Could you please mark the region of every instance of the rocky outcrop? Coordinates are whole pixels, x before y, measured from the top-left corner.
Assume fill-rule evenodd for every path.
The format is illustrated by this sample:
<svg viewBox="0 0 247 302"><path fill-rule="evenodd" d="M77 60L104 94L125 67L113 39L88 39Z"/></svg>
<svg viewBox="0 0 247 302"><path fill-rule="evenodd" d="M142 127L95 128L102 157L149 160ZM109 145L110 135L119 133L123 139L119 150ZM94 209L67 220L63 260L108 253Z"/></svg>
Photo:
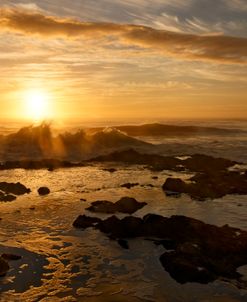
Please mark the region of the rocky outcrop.
<svg viewBox="0 0 247 302"><path fill-rule="evenodd" d="M122 219L112 216L104 220L82 216L75 221L74 226L79 227L94 227L107 235L112 239L116 239L119 245L125 248L129 247L125 238L145 237L146 238L160 238L160 240L154 240L155 244L161 244L170 251L166 251L160 258L161 263L166 270L179 283L193 282L206 283L211 282L219 278L234 279L241 280L241 275L237 272L237 268L247 264L247 232L236 228L232 228L227 225L220 227L207 224L195 219L182 216L174 216L167 218L159 215L149 214L141 218L129 216ZM82 225L77 223L82 218Z"/></svg>
<svg viewBox="0 0 247 302"><path fill-rule="evenodd" d="M3 163L0 164L0 170L21 169L33 170L42 169L48 169L48 171L53 171L56 169L61 168L80 167L85 165L82 163L72 163L68 161L63 161L55 159L42 159L40 160L27 160L11 161L7 161Z"/></svg>
<svg viewBox="0 0 247 302"><path fill-rule="evenodd" d="M229 160L221 158L215 158L211 156L200 154L196 154L192 155L184 160L178 157L168 156L163 156L155 154L142 154L133 149L126 150L114 152L110 154L97 157L90 160L92 162L119 162L131 165L139 164L140 165L145 165L152 170L159 171L165 170L180 171L202 172L217 171L223 171L237 163L236 162Z"/></svg>
<svg viewBox="0 0 247 302"><path fill-rule="evenodd" d="M112 214L118 212L129 214L132 214L146 205L148 203L143 202L139 202L134 199L135 198L128 197L124 197L115 203L103 200L101 201L96 201L91 204L92 205L86 209L92 212L103 213Z"/></svg>
<svg viewBox="0 0 247 302"><path fill-rule="evenodd" d="M189 195L193 198L199 200L204 200L208 198L213 199L220 198L228 194L247 194L247 179L244 174L239 173L241 172L229 171L215 171L212 173L198 173L189 180L189 182L186 182L178 178L168 178L162 188L168 195L170 191L178 193L185 193Z"/></svg>

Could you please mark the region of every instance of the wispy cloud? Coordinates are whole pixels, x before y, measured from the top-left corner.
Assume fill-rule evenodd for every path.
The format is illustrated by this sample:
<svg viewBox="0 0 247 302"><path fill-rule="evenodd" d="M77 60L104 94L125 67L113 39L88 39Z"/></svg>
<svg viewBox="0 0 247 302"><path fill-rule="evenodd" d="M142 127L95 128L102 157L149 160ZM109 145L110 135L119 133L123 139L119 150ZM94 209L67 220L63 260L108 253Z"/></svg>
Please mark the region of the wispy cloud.
<svg viewBox="0 0 247 302"><path fill-rule="evenodd" d="M123 43L133 46L137 45L146 48L160 51L163 55L192 60L210 60L225 63L238 63L247 64L247 38L234 37L219 35L203 35L187 34L163 30L154 29L150 27L134 25L109 23L83 22L78 20L61 18L52 16L48 16L38 12L28 11L20 9L12 9L2 8L0 11L0 19L1 31L8 31L16 33L21 33L25 35L39 35L46 38L54 38L61 37L81 39L88 38L97 40L98 37L108 38L113 36Z"/></svg>

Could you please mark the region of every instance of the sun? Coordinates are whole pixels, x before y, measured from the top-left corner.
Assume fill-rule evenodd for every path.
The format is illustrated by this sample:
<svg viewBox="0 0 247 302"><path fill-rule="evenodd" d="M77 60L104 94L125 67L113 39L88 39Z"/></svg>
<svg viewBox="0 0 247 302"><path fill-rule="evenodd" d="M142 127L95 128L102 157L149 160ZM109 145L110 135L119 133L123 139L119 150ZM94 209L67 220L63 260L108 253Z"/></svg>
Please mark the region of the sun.
<svg viewBox="0 0 247 302"><path fill-rule="evenodd" d="M25 114L27 118L32 120L35 121L39 121L44 120L51 117L51 113L50 98L47 92L39 90L30 90L25 93Z"/></svg>

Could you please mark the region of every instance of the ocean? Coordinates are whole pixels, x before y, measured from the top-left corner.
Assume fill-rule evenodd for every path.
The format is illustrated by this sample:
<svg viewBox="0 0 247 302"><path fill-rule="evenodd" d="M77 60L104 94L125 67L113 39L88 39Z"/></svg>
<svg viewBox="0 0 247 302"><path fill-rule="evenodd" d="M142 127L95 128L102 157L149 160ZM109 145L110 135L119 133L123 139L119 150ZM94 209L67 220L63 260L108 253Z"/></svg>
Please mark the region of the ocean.
<svg viewBox="0 0 247 302"><path fill-rule="evenodd" d="M13 182L20 182L32 190L30 194L19 196L14 202L0 202L0 251L22 255L22 259L11 263L11 269L5 278L0 280L0 301L21 301L26 302L43 301L149 301L172 302L226 302L247 301L247 287L221 279L208 284L191 283L179 284L164 270L159 261L159 256L164 252L164 248L142 238L129 240L130 250L122 249L117 243L95 229L78 230L71 225L79 214L89 214L86 209L93 201L100 200L116 201L125 196L133 197L139 201L145 201L147 205L132 215L142 217L149 212L169 217L173 215L184 215L218 226L227 225L247 230L247 195L230 195L213 200L197 201L184 194L179 198L169 197L165 195L161 187L168 177L178 177L187 181L192 173L168 171L151 171L144 166L136 165L131 166L118 163L100 163L83 167L69 168L61 168L52 172L45 169L37 170L5 170L0 172L0 181ZM210 154L216 157L224 157L244 163L237 168L244 169L247 158L247 121L200 121L196 125L235 130L229 134L172 136L142 136L134 137L139 141L143 141L150 144L137 146L139 150L166 155L190 155L196 153ZM97 136L105 153L107 149L105 142L111 151L114 147L108 143L109 136ZM18 131L18 126L0 126L2 136ZM51 193L43 198L37 194L37 189L42 186L49 186ZM125 183L138 181L139 185L130 189L120 187ZM247 265L239 268L247 283ZM18 160L18 153L13 152L6 157L13 160ZM175 125L195 125L194 122L184 121ZM110 131L116 145L119 137ZM115 168L117 172L109 173L105 168ZM124 140L126 146L130 148L130 140ZM106 218L108 214L96 214L101 218ZM94 156L100 152L92 148ZM2 155L2 162L6 156L6 150ZM124 147L121 136L121 144L117 146ZM125 217L122 213L117 217ZM75 157L78 161L78 152Z"/></svg>

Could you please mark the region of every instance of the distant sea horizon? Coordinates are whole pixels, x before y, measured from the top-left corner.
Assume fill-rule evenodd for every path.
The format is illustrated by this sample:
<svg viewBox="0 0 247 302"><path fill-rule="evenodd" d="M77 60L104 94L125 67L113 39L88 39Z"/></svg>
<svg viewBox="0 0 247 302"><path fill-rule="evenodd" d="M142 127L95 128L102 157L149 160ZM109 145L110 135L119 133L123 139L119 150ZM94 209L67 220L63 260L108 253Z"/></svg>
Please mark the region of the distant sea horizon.
<svg viewBox="0 0 247 302"><path fill-rule="evenodd" d="M59 119L34 121L28 120L6 119L0 119L0 135L9 134L15 132L19 129L23 127L34 125L38 125L44 122L50 123L53 129L59 131L78 129L82 128L105 127L111 127L125 125L136 125L153 124L157 123L178 126L192 126L213 127L227 129L232 129L247 130L247 119L241 118L198 118L163 118L137 119L130 118L126 119L89 119L87 120L83 119L79 119L63 120Z"/></svg>

